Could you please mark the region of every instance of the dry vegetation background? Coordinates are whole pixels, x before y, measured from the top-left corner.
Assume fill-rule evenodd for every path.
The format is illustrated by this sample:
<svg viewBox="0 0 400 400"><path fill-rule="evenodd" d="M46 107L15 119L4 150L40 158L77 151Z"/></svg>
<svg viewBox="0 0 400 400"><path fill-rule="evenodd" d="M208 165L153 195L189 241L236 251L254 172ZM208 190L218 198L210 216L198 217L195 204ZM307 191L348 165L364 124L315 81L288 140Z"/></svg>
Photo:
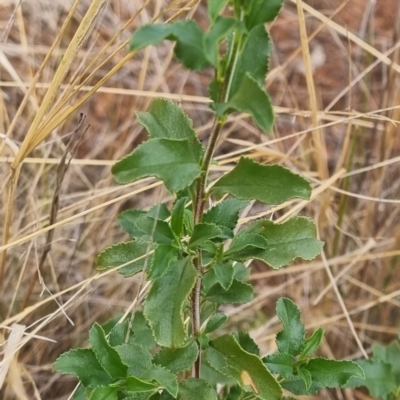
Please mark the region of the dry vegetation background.
<svg viewBox="0 0 400 400"><path fill-rule="evenodd" d="M208 71L201 75L187 72L173 60L171 42L133 55L127 52L127 43L134 29L153 20L193 17L206 24L206 2L182 0L109 0L81 47L72 40L76 31L85 24L85 15L92 0L0 0L0 232L3 238L0 248L0 348L3 360L0 365L1 399L67 399L77 382L71 377L52 374L52 364L59 354L73 347L86 346L88 329L94 321L103 322L116 313L140 306L139 285L141 276L125 280L116 273L96 273L96 255L105 247L126 237L116 223L117 212L130 207L145 208L172 198L151 178L128 186L116 186L109 171L112 163L145 139L146 134L136 120L135 111L147 109L152 98L162 96L178 101L192 117L201 138L206 139L213 120L207 105ZM309 215L317 221L320 236L326 243L323 255L313 262L298 263L277 272L257 262L253 262L251 280L258 294L251 304L227 310L232 324L250 330L265 354L274 351L274 334L281 328L274 314L275 301L282 296L292 297L302 309L307 328L321 326L328 332L319 353L325 357L358 358L368 354L374 341L387 343L396 337L400 319L400 208L400 142L398 125L400 118L400 0L308 0L303 3L305 20L299 20L295 0L287 0L281 15L270 28L274 42L270 74L266 82L276 107L277 119L274 131L269 137L262 135L245 115L236 115L226 128L218 147L218 163L211 177L215 178L231 167L241 154L266 162L279 162L301 172L313 182L314 194L310 202L293 201L278 209L255 204L243 212L242 222L264 214L277 220L299 213ZM324 391L318 399L368 399L364 391ZM309 38L310 58L304 63L299 28L306 26ZM57 165L78 148L64 177ZM67 57L63 57L68 46L78 48ZM87 117L78 130L80 112ZM59 209L54 207L59 196Z"/></svg>

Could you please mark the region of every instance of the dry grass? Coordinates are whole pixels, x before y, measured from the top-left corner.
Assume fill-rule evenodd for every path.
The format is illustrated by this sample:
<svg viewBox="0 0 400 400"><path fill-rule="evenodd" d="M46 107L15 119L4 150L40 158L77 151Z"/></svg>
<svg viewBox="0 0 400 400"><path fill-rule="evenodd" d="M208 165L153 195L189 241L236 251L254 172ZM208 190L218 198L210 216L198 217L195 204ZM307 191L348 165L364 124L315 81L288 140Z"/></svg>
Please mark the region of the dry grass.
<svg viewBox="0 0 400 400"><path fill-rule="evenodd" d="M88 327L95 321L103 321L118 312L140 306L139 277L125 280L114 272L95 273L96 256L105 246L125 238L115 221L119 210L131 207L147 208L170 197L153 178L125 186L114 185L109 166L145 139L145 133L137 123L134 112L147 109L152 98L162 96L179 101L193 119L201 138L206 138L212 123L207 104L207 73L200 76L183 70L173 59L171 43L134 54L126 51L131 32L145 22L193 16L203 22L206 8L202 2L177 0L130 1L126 0L26 1L20 7L17 0L2 1L0 7L0 202L0 229L3 239L0 249L0 292L1 346L0 383L2 399L67 399L75 385L74 379L51 373L53 360L68 348L86 345ZM251 278L258 294L252 303L228 310L232 325L249 328L265 353L274 351L274 335L280 327L273 311L277 297L289 296L301 306L307 327L321 326L328 332L320 353L327 357L367 357L374 341L388 342L395 337L400 320L399 223L400 168L399 163L400 77L398 0L372 1L361 0L311 1L302 3L291 0L271 29L275 44L267 86L276 104L277 124L271 137L262 136L245 115L233 117L218 147L219 166L214 166L213 178L230 168L241 155L288 165L308 177L314 183L311 201L293 201L273 209L256 203L245 211L241 223L264 215L279 220L298 213L310 215L317 221L320 237L327 243L320 259L274 271L254 261ZM62 181L59 208L55 221L48 226L57 183L57 167L82 112L90 127ZM358 391L323 392L319 398L357 399L368 398ZM50 253L38 271L41 256L47 247L46 233L53 230Z"/></svg>

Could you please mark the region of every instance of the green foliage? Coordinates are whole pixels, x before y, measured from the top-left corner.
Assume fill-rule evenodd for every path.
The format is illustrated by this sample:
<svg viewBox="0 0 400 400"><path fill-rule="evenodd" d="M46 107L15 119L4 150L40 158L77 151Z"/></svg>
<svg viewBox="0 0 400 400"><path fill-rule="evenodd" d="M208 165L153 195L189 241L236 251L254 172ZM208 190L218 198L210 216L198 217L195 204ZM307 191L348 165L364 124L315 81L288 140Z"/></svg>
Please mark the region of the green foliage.
<svg viewBox="0 0 400 400"><path fill-rule="evenodd" d="M376 343L372 345L372 357L367 360L360 360L356 363L365 371L365 381L358 378L353 378L348 382L347 387L360 387L365 386L371 395L382 400L397 400L400 395L400 340L396 340L386 346Z"/></svg>
<svg viewBox="0 0 400 400"><path fill-rule="evenodd" d="M197 137L192 122L179 106L167 99L155 99L147 112L137 113L138 122L148 131L148 139L113 166L112 171L117 182L128 183L147 177L159 178L175 197L172 204L160 204L147 211L128 209L119 215L118 222L131 238L129 242L116 244L104 250L98 257L98 270L116 268L125 278L143 271L151 284L143 304L143 311L137 311L121 323L119 315L102 326L94 324L89 333L90 348L72 350L60 356L53 367L57 372L76 375L83 387L76 396L80 399L157 400L179 399L186 400L283 399L282 387L296 394L312 394L323 388L342 387L352 378L363 379L363 373L359 365L353 362L311 358L318 349L324 333L319 327L308 339L297 307L290 299L279 299L276 312L284 327L276 339L278 352L262 359L257 345L245 331L222 335L219 331L229 318L218 310L223 304L246 304L254 298L253 286L246 282L251 270L240 262L258 259L276 269L284 267L297 258L308 260L316 258L324 244L318 240L315 224L305 217L294 217L280 224L264 219L257 220L238 231L240 211L253 199L267 204L279 204L295 198L310 199L311 185L306 179L279 165L265 165L244 156L231 171L223 176L206 192L208 172L220 131L233 111L248 113L259 128L267 133L273 128L274 116L269 96L264 89L271 46L264 24L275 19L282 5L282 0L209 0L208 5L210 27L203 31L194 20L177 21L169 24L149 24L138 29L132 37L130 49L134 51L169 40L175 42L174 55L187 69L200 70L210 66L215 72L209 89L215 121L215 126L205 150ZM205 211L206 204L220 199L224 195L230 195ZM221 15L226 7L233 8L230 19Z"/></svg>

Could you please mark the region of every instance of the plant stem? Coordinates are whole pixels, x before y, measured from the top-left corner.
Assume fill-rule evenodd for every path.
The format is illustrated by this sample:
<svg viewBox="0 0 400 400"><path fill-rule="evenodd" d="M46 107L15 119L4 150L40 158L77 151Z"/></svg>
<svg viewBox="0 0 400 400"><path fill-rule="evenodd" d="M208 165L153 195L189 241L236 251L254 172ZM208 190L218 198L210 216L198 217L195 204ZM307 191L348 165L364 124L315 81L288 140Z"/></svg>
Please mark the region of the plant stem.
<svg viewBox="0 0 400 400"><path fill-rule="evenodd" d="M205 189L208 172L210 164L216 145L220 133L224 122L219 119L215 124L208 143L201 167L201 175L197 183L195 204L194 205L194 223L197 224L202 221L204 211L205 195ZM196 280L195 286L192 292L191 299L192 327L192 334L195 339L198 338L200 331L200 306L201 290L203 270L200 250L198 252L196 257L194 260L194 264L200 276ZM198 357L192 369L192 377L196 378L200 378L201 357L201 353L199 349Z"/></svg>
<svg viewBox="0 0 400 400"><path fill-rule="evenodd" d="M201 175L197 182L196 192L194 206L194 225L201 223L204 214L205 196L205 190L208 173L209 168L221 130L226 121L226 116L217 117L212 131L209 140L206 150L203 157L201 168ZM199 274L192 292L191 297L192 334L196 341L200 333L200 308L201 292L203 269L201 255L201 251L199 250L194 260L194 264ZM234 34L234 41L229 55L227 68L225 71L225 78L220 90L219 97L219 102L227 102L234 73L237 63L242 38L242 34L237 31ZM196 378L200 378L201 360L201 350L199 345L199 352L198 357L192 369L192 377ZM236 7L238 11L240 7Z"/></svg>

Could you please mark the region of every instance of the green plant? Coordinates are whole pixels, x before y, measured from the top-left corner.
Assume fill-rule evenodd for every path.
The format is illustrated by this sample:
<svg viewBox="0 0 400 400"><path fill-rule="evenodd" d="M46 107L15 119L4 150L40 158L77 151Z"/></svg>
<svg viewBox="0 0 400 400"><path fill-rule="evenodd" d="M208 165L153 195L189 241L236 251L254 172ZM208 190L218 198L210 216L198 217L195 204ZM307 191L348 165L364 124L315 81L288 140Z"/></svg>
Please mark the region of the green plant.
<svg viewBox="0 0 400 400"><path fill-rule="evenodd" d="M357 363L365 371L365 381L358 378L351 378L346 386L354 388L359 387L366 387L371 395L382 400L397 400L400 396L400 329L399 327L398 340L395 340L386 347L378 343L374 343L372 347L372 357L367 360L358 360Z"/></svg>
<svg viewBox="0 0 400 400"><path fill-rule="evenodd" d="M308 218L294 217L280 224L264 219L257 220L234 234L240 211L251 199L270 204L279 204L294 198L309 199L312 188L307 180L280 165L263 165L249 158L242 158L232 170L210 186L208 174L217 141L229 114L235 111L248 113L259 128L267 132L271 130L274 118L272 106L263 86L268 67L270 40L264 25L277 17L283 1L210 0L208 5L210 28L205 32L192 20L142 26L133 36L130 49L136 51L149 45L156 45L166 39L176 41L175 56L185 67L198 71L211 66L216 73L209 89L215 121L206 149L198 140L191 121L175 103L162 99L154 100L148 112L137 114L138 119L148 132L150 139L114 165L113 173L118 183L127 183L149 176L157 177L176 198L171 210L165 204L157 205L148 211L128 210L119 215L118 222L131 237L132 241L117 244L103 251L98 258L99 270L115 268L127 278L143 270L151 284L142 309L123 321L115 319L102 326L94 324L89 333L90 349L76 349L63 354L55 363L55 371L76 375L83 386L75 398L104 399L196 399L201 400L224 399L261 399L270 400L283 398L283 388L295 394L315 393L322 388L341 387L353 376L363 379L363 370L354 362L310 358L318 348L323 336L323 329L317 329L307 340L298 307L289 299L279 299L276 313L284 325L277 337L278 352L262 359L257 346L246 332L219 335L215 333L229 318L218 309L224 304L242 304L253 300L253 287L245 282L250 271L241 263L258 258L277 270L299 257L308 260L315 258L321 251L323 243L317 239L314 223ZM217 203L205 211L205 206L211 199ZM230 17L220 15L225 6ZM224 387L217 392L217 384Z"/></svg>

